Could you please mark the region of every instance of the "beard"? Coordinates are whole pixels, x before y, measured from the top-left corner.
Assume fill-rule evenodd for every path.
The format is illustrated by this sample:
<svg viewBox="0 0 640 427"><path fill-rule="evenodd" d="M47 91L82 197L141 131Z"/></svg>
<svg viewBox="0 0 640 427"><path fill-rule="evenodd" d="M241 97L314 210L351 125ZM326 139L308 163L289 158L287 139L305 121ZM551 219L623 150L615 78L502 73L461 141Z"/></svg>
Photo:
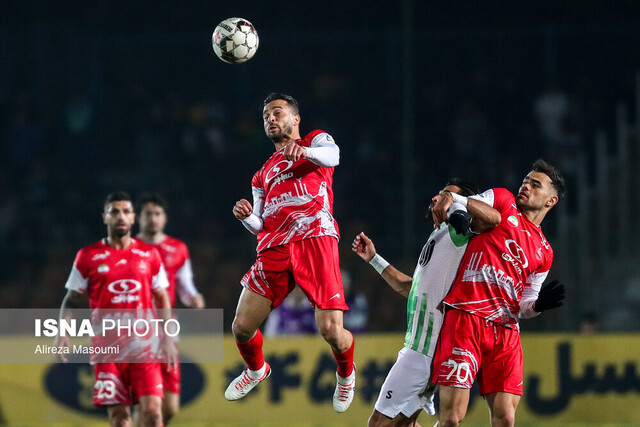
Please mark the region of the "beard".
<svg viewBox="0 0 640 427"><path fill-rule="evenodd" d="M283 124L277 132L271 134L267 134L270 139L275 143L283 142L286 139L292 134L293 130L293 124L290 122L288 122Z"/></svg>
<svg viewBox="0 0 640 427"><path fill-rule="evenodd" d="M114 228L110 230L110 235L115 236L113 237L121 238L127 235L131 232L131 226L123 228L118 228L114 227Z"/></svg>

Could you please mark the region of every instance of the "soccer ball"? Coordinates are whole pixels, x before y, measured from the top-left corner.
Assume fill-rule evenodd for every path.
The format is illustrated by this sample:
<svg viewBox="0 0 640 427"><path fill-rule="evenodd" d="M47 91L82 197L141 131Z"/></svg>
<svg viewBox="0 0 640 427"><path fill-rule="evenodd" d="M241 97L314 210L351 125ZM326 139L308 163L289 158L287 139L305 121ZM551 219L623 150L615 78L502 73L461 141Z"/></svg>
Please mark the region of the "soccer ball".
<svg viewBox="0 0 640 427"><path fill-rule="evenodd" d="M241 18L236 17L223 20L215 29L212 36L212 43L213 49L216 54L222 61L232 64L242 63L252 58L258 49L259 41L257 32L252 24L248 20Z"/></svg>

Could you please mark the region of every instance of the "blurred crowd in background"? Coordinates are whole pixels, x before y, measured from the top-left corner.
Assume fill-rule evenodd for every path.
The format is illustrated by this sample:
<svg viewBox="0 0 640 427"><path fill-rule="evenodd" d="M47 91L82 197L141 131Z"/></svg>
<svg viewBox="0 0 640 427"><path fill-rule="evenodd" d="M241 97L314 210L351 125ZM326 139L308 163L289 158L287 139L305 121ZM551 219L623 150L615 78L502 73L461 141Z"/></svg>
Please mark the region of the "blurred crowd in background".
<svg viewBox="0 0 640 427"><path fill-rule="evenodd" d="M577 154L592 153L596 132L615 133L615 107L620 101L632 106L640 40L640 26L567 26L542 23L526 27L456 26L425 28L416 22L413 69L403 69L400 22L387 22L383 31L360 27L328 29L315 24L291 37L266 16L244 16L254 22L262 38L257 56L245 65L229 66L216 59L210 47L209 32L225 16L213 15L209 27L122 29L44 20L25 27L4 23L0 45L0 140L0 307L58 307L65 292L63 287L78 249L103 237L102 201L108 192L123 189L134 197L156 190L170 201L168 233L185 241L190 247L196 282L209 307L225 308L225 330L229 329L240 290L239 280L254 260L255 239L230 213L237 198L251 198L250 179L274 149L264 134L261 118L262 100L270 91L284 91L299 99L303 133L319 127L332 135L341 149L341 162L334 173L335 215L341 228L341 265L357 308L354 314L363 331L402 330L406 321L405 300L391 291L373 269L350 252L351 242L357 233L365 230L385 258L409 274L433 226L424 216L430 198L453 176L465 176L478 182L482 188L505 187L515 192L534 159L541 157L560 167L568 178L570 212L577 208L571 192ZM415 116L412 161L402 158L403 81L407 78L414 79ZM413 242L400 239L404 213L402 209L403 168L411 167L415 201ZM596 317L591 306L583 306L557 324L541 323L533 328L578 330L582 311ZM553 211L543 227L552 245L556 234ZM556 253L556 264L564 263L562 253Z"/></svg>

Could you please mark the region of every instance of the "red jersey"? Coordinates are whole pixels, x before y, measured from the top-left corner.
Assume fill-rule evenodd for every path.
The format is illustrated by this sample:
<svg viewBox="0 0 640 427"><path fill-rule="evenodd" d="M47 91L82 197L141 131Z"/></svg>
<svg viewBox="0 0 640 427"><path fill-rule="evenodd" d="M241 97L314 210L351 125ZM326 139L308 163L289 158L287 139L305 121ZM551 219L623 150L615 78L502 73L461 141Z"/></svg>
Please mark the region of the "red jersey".
<svg viewBox="0 0 640 427"><path fill-rule="evenodd" d="M169 284L167 291L171 302L171 306L175 308L176 292L180 295L181 300L185 303L190 300L191 296L197 294L193 279L193 273L188 248L186 244L180 240L167 235L162 241L156 244L149 244L158 250L165 268Z"/></svg>
<svg viewBox="0 0 640 427"><path fill-rule="evenodd" d="M450 293L445 299L445 303L452 307L517 330L523 292L536 298L539 290L551 267L553 259L553 251L543 234L540 227L528 220L516 206L514 195L505 189L497 188L483 193L479 198L501 212L501 223L490 232L477 235L470 240Z"/></svg>
<svg viewBox="0 0 640 427"><path fill-rule="evenodd" d="M338 226L333 216L333 167L322 167L303 157L296 162L285 160L281 150L277 150L252 178L252 188L264 201L264 208L262 214L263 228L258 234L258 253L268 248L313 237L328 236L339 238ZM305 148L321 141L334 142L328 134L320 130L315 130L294 142Z"/></svg>
<svg viewBox="0 0 640 427"><path fill-rule="evenodd" d="M168 282L160 256L157 250L151 246L139 240L133 239L131 245L124 249L115 249L108 245L104 239L80 250L77 254L71 273L65 286L68 289L86 293L89 299L90 308L119 309L153 308L153 303L151 290L168 287Z"/></svg>

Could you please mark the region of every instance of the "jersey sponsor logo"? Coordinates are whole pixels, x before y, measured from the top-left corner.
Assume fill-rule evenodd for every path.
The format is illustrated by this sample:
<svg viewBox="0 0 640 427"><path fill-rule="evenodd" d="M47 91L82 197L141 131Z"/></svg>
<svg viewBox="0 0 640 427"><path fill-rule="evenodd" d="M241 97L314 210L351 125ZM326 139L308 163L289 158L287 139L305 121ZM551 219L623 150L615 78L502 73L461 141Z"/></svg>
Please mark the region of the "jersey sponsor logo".
<svg viewBox="0 0 640 427"><path fill-rule="evenodd" d="M106 259L110 254L110 253L107 249L105 252L97 254L96 254L90 259L93 261Z"/></svg>
<svg viewBox="0 0 640 427"><path fill-rule="evenodd" d="M514 258L521 264L523 268L527 268L528 264L528 260L523 250L515 241L511 239L507 239L505 242L507 249L513 258Z"/></svg>
<svg viewBox="0 0 640 427"><path fill-rule="evenodd" d="M131 279L121 279L123 280L118 280L111 283L108 286L109 291L115 294L120 294L133 293L139 291L142 287L141 283L135 280Z"/></svg>
<svg viewBox="0 0 640 427"><path fill-rule="evenodd" d="M290 178L294 176L293 172L289 172L289 173L278 175L273 182L273 185L275 185L285 180Z"/></svg>
<svg viewBox="0 0 640 427"><path fill-rule="evenodd" d="M174 253L178 250L175 247L168 244L160 244L161 248L166 251L172 253Z"/></svg>
<svg viewBox="0 0 640 427"><path fill-rule="evenodd" d="M512 215L507 218L508 223L513 226L516 227L518 226L518 220L516 216Z"/></svg>
<svg viewBox="0 0 640 427"><path fill-rule="evenodd" d="M118 280L109 284L108 287L109 291L116 295L111 298L111 302L115 304L120 303L134 302L140 299L140 295L131 295L137 292L142 288L142 284L136 280L130 279L124 279L122 280Z"/></svg>
<svg viewBox="0 0 640 427"><path fill-rule="evenodd" d="M275 177L280 174L288 170L293 165L293 161L282 160L277 163L269 170L265 176L265 180L267 183Z"/></svg>
<svg viewBox="0 0 640 427"><path fill-rule="evenodd" d="M150 257L150 252L148 251L143 251L135 248L131 250L131 252L138 255L142 257Z"/></svg>
<svg viewBox="0 0 640 427"><path fill-rule="evenodd" d="M100 273L105 273L109 272L110 268L105 264L100 264L97 269L97 272Z"/></svg>

